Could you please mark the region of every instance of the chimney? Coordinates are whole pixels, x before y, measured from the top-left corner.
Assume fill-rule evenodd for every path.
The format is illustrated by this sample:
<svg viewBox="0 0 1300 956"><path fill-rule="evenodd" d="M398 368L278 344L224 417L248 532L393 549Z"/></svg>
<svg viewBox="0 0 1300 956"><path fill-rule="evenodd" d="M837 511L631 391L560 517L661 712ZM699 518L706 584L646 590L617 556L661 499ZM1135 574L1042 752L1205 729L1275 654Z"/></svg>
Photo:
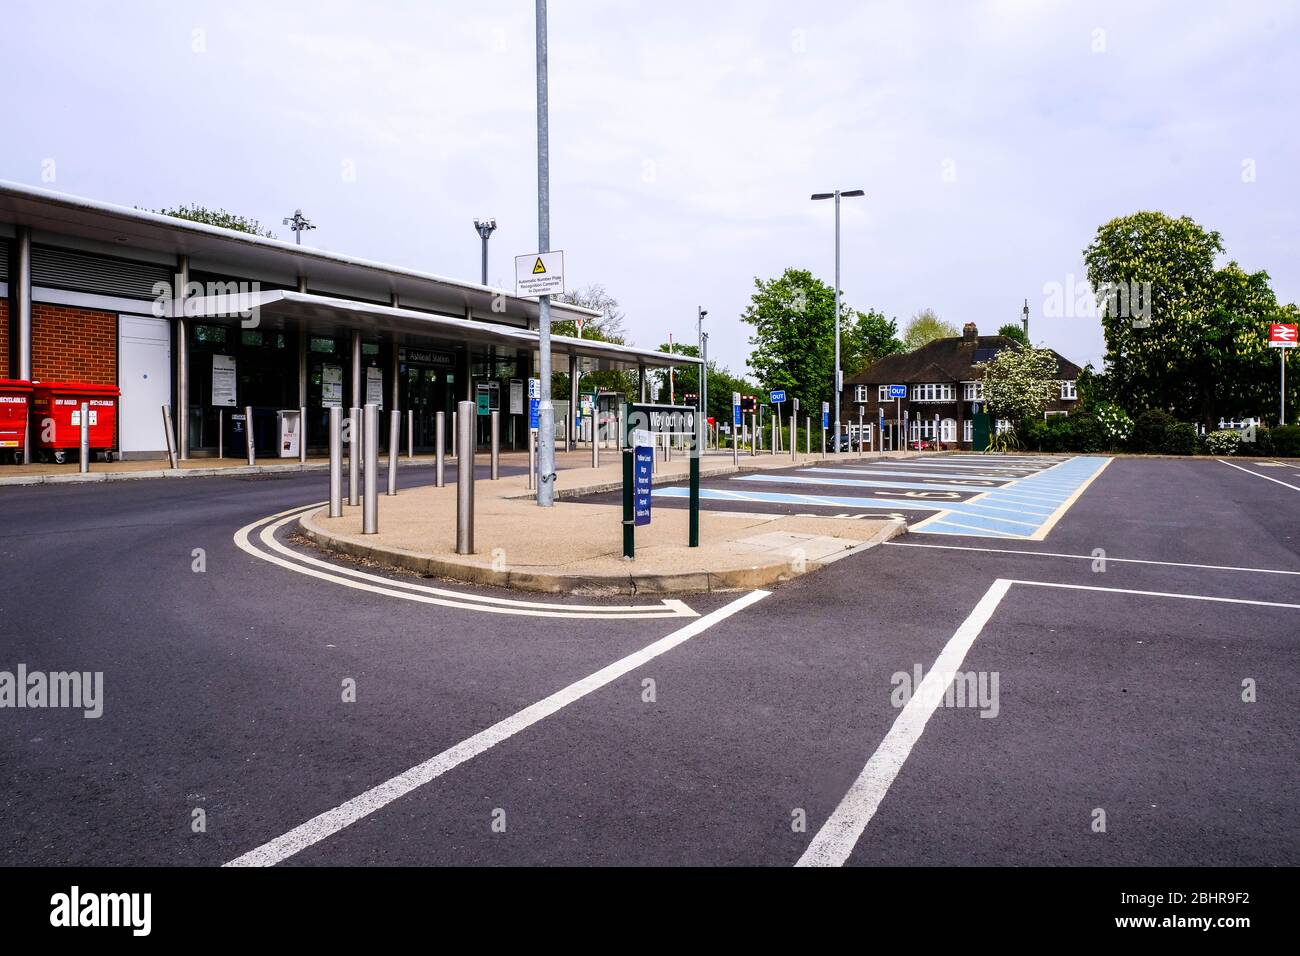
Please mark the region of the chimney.
<svg viewBox="0 0 1300 956"><path fill-rule="evenodd" d="M978 330L977 325L973 322L967 322L963 327L963 340L968 341L975 341L978 336Z"/></svg>

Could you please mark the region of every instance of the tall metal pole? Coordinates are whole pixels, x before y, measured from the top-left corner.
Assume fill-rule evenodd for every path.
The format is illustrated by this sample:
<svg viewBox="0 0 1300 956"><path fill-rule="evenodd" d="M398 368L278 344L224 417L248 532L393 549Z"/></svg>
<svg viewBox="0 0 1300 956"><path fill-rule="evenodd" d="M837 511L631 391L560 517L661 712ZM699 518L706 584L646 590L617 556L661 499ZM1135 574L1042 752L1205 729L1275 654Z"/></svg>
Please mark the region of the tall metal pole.
<svg viewBox="0 0 1300 956"><path fill-rule="evenodd" d="M1285 412L1286 406L1285 381L1285 366L1288 349L1284 348L1279 348L1280 356L1281 372L1280 383L1280 415L1279 426L1285 426L1286 422Z"/></svg>
<svg viewBox="0 0 1300 956"><path fill-rule="evenodd" d="M14 307L17 312L17 332L18 338L16 354L18 378L30 381L33 376L32 358L33 354L32 329L31 227L21 226L17 228L16 263L17 275L13 277ZM31 445L31 430L29 426L23 431L22 444L23 463L32 462Z"/></svg>
<svg viewBox="0 0 1300 956"><path fill-rule="evenodd" d="M539 403L539 486L537 490L537 504L542 507L554 507L555 449L555 428L552 392L551 318L549 296L540 296L539 303L540 398ZM538 172L538 213L539 253L549 252L549 153L546 0L535 0L536 32L537 142ZM472 463L473 454L471 449L467 454Z"/></svg>
<svg viewBox="0 0 1300 956"><path fill-rule="evenodd" d="M81 402L79 408L80 439L79 458L79 473L89 473L90 454L89 445L89 406L88 402Z"/></svg>
<svg viewBox="0 0 1300 956"><path fill-rule="evenodd" d="M838 436L840 429L841 375L840 331L840 208L841 194L838 188L835 193L835 305L834 381L833 385L835 405L834 412L834 435ZM838 453L838 441L833 443L833 452Z"/></svg>

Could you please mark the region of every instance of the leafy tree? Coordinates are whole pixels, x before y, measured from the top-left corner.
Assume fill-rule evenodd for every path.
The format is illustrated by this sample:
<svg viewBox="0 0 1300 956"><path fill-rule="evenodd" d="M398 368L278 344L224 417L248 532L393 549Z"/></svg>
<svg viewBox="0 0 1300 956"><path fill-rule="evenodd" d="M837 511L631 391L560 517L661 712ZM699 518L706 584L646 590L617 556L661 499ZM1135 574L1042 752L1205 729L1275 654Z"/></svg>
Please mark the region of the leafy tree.
<svg viewBox="0 0 1300 956"><path fill-rule="evenodd" d="M997 334L1013 340L1023 345L1029 345L1030 343L1027 335L1024 330L1023 326L1017 323L1007 323L997 329Z"/></svg>
<svg viewBox="0 0 1300 956"><path fill-rule="evenodd" d="M1001 350L991 361L973 366L983 381L985 399L993 416L1007 419L1014 423L1040 418L1047 406L1059 392L1057 358L1051 350L1025 346Z"/></svg>
<svg viewBox="0 0 1300 956"><path fill-rule="evenodd" d="M857 374L887 355L905 351L904 345L898 338L897 319L887 319L880 311L870 310L866 313L856 312L856 319L841 331L842 366L845 378Z"/></svg>
<svg viewBox="0 0 1300 956"><path fill-rule="evenodd" d="M275 238L275 234L269 230L264 230L258 220L234 214L222 209L210 210L195 203L188 206L151 210L156 213L242 232L268 238Z"/></svg>
<svg viewBox="0 0 1300 956"><path fill-rule="evenodd" d="M591 319L584 324L582 337L595 337L593 333L598 331L603 336L602 341L624 343L626 316L617 299L606 291L605 287L597 282L556 296L554 300L595 310L601 313L600 317ZM566 323L574 332L564 334L576 334L576 323Z"/></svg>
<svg viewBox="0 0 1300 956"><path fill-rule="evenodd" d="M1213 426L1218 418L1260 413L1278 400L1266 341L1266 324L1296 313L1295 305L1279 307L1265 272L1247 272L1234 261L1216 270L1213 260L1225 250L1219 233L1206 230L1188 217L1173 218L1159 212L1145 211L1111 220L1100 228L1084 254L1089 280L1102 301L1101 320L1106 342L1105 366L1107 389L1112 400L1133 411L1160 409Z"/></svg>
<svg viewBox="0 0 1300 956"><path fill-rule="evenodd" d="M927 308L916 313L907 325L903 335L903 343L907 351L912 351L937 339L958 336L960 332L952 324L944 321L931 309Z"/></svg>
<svg viewBox="0 0 1300 956"><path fill-rule="evenodd" d="M755 279L755 292L741 319L755 329L748 343L753 347L748 363L764 389L785 389L790 396L799 398L804 408L820 407L819 402L833 401L834 336L835 313L833 288L814 277L809 271L787 268L780 277L768 280ZM841 297L841 325L847 325L851 314Z"/></svg>

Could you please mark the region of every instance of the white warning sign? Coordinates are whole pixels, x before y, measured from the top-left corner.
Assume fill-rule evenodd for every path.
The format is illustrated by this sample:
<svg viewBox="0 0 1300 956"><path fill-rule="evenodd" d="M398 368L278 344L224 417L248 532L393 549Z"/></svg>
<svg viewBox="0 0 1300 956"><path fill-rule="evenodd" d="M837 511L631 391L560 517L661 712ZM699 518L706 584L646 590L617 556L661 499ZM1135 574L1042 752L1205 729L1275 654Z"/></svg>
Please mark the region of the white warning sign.
<svg viewBox="0 0 1300 956"><path fill-rule="evenodd" d="M563 255L562 251L544 253L537 253L515 257L516 271L516 295L520 297L536 297L561 294L565 291Z"/></svg>

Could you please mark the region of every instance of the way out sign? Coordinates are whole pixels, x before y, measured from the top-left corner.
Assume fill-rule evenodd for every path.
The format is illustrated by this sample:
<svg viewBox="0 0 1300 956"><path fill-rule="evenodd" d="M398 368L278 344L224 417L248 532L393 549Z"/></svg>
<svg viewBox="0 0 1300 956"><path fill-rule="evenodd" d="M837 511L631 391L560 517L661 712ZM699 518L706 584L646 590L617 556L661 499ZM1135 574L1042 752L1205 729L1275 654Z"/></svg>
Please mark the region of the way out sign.
<svg viewBox="0 0 1300 956"><path fill-rule="evenodd" d="M516 295L520 297L536 297L561 294L565 291L563 255L562 251L544 253L537 253L515 257L516 275Z"/></svg>

